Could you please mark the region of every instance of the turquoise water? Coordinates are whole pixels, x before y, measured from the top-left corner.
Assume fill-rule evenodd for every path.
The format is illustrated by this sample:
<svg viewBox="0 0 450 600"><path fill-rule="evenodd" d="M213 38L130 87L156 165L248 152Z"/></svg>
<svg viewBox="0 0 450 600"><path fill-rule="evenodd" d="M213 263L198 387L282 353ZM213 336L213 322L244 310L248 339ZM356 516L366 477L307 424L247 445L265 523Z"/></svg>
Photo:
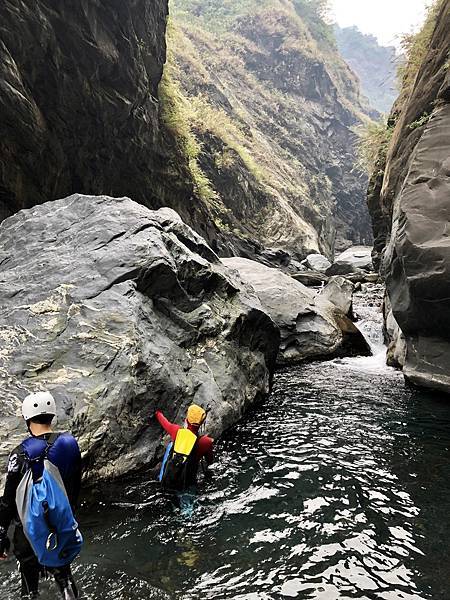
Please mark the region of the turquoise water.
<svg viewBox="0 0 450 600"><path fill-rule="evenodd" d="M103 502L85 505L79 519L88 542L75 570L86 599L205 599L266 600L290 598L330 600L396 600L449 599L450 515L450 404L442 397L416 392L406 387L400 374L385 368L376 357L309 364L277 374L273 395L219 442L213 480L203 486L190 518L166 502L156 484L144 478L120 487L105 487L101 492ZM14 599L18 581L12 563L0 565L2 599ZM53 588L44 584L44 598L55 598Z"/></svg>

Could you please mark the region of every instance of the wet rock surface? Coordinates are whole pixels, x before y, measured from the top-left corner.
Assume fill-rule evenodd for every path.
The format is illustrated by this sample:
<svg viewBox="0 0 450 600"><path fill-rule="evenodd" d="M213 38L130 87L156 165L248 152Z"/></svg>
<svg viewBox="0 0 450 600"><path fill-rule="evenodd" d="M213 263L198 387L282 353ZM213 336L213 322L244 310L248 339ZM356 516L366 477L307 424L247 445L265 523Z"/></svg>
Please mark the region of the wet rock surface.
<svg viewBox="0 0 450 600"><path fill-rule="evenodd" d="M406 342L405 337L398 324L393 314L392 308L390 303L389 296L385 295L383 308L384 318L384 328L385 340L387 341L388 345L386 357L386 364L395 368L401 369L405 366L406 352Z"/></svg>
<svg viewBox="0 0 450 600"><path fill-rule="evenodd" d="M266 310L280 330L281 342L277 363L281 365L296 363L308 359L326 356L335 356L361 354L370 354L370 350L362 335L352 322L334 305L315 291L309 288L277 269L270 268L250 260L241 258L222 259L225 265L238 271L241 278L255 290L264 310Z"/></svg>
<svg viewBox="0 0 450 600"><path fill-rule="evenodd" d="M263 312L257 296L219 261L208 245L169 208L152 211L126 198L75 195L14 214L0 225L0 370L3 416L0 437L0 461L25 432L18 413L21 400L29 391L49 388L58 400L60 428L71 427L81 443L89 478L113 477L151 463L162 439L160 428L151 422L156 407L181 422L186 406L194 400L209 409L208 428L212 435L218 435L242 415L246 407L268 392L280 336L270 318Z"/></svg>

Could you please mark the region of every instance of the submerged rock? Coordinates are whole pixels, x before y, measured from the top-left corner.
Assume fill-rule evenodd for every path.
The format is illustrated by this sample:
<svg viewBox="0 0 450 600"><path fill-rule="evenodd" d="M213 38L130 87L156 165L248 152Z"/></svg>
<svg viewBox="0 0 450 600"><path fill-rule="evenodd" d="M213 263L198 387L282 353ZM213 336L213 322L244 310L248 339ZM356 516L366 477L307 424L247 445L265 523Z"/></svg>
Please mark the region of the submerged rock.
<svg viewBox="0 0 450 600"><path fill-rule="evenodd" d="M296 363L307 359L358 354L370 355L369 346L362 335L352 322L328 300L281 271L244 258L229 258L222 261L226 266L236 269L243 281L253 287L265 311L266 310L280 330L281 342L278 358L279 365Z"/></svg>
<svg viewBox="0 0 450 600"><path fill-rule="evenodd" d="M184 224L176 213L168 208L152 211L126 198L76 195L20 212L0 224L0 371L3 404L0 455L2 459L25 431L18 415L21 400L29 391L49 388L58 400L60 428L71 427L79 439L91 479L123 474L151 462L158 449L161 431L151 420L157 406L166 411L168 416L181 422L186 406L194 400L209 410L208 431L215 436L236 421L250 404L267 393L279 343L279 332L260 306L259 300L218 259L203 239Z"/></svg>

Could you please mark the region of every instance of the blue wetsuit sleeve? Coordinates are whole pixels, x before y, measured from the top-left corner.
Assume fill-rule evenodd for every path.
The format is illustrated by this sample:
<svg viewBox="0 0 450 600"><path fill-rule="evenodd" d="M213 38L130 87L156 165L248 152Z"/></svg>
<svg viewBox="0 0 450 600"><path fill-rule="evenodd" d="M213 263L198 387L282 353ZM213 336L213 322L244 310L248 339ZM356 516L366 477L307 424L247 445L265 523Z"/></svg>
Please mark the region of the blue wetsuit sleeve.
<svg viewBox="0 0 450 600"><path fill-rule="evenodd" d="M50 461L58 467L64 483L69 500L73 509L77 506L81 485L82 468L81 453L76 439L70 434L66 433L60 435L50 450L48 456Z"/></svg>

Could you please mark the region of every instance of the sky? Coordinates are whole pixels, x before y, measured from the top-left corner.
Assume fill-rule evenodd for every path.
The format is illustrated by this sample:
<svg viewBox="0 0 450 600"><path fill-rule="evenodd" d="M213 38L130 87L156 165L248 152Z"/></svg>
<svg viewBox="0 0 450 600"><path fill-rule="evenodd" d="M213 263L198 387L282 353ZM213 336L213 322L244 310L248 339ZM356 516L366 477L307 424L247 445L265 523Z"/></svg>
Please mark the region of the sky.
<svg viewBox="0 0 450 600"><path fill-rule="evenodd" d="M399 34L408 33L416 29L423 23L426 6L430 3L429 0L331 0L332 13L334 18L341 27L355 25L364 33L371 33L377 37L381 45L392 45L399 46Z"/></svg>

